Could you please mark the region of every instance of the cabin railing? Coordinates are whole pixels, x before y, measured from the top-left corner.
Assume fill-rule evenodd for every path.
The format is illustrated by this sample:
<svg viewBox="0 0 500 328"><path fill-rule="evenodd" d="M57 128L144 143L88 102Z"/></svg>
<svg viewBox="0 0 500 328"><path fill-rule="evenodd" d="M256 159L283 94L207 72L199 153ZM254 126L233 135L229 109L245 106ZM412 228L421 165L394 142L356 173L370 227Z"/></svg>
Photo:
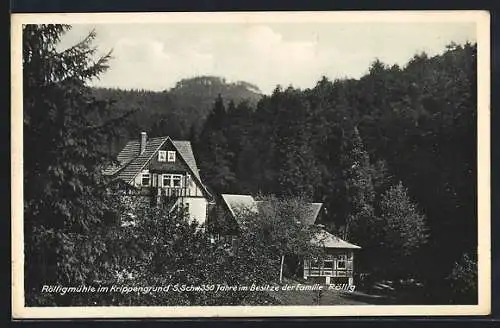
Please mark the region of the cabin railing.
<svg viewBox="0 0 500 328"><path fill-rule="evenodd" d="M156 192L157 196L178 197L187 197L195 195L193 194L189 188L182 187L178 188L174 187L156 187Z"/></svg>
<svg viewBox="0 0 500 328"><path fill-rule="evenodd" d="M353 263L352 258L343 257L345 258L340 260L336 259L331 259L325 262L320 261L315 263L310 260L304 260L304 274L307 276L320 276L343 277L353 277ZM328 263L328 265L325 264Z"/></svg>

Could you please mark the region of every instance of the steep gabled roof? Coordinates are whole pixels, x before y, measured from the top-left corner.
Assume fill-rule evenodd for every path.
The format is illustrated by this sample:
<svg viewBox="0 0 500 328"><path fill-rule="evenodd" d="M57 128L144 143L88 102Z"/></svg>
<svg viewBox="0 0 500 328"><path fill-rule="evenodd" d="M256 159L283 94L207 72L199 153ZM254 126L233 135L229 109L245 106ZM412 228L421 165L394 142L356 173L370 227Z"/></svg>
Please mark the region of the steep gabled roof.
<svg viewBox="0 0 500 328"><path fill-rule="evenodd" d="M140 150L140 142L135 140L133 141L129 141L122 151L118 154L117 158L121 165L122 165L118 172L116 178L129 182L135 178L135 177L149 161L152 157L166 141L169 137L160 137L156 138L147 139L145 151L141 154L139 154Z"/></svg>
<svg viewBox="0 0 500 328"><path fill-rule="evenodd" d="M119 163L118 167L112 167L103 172L108 175L115 175L115 179L120 179L126 182L131 182L149 162L157 152L166 142L170 141L179 154L181 158L187 165L191 172L207 194L210 195L210 194L202 182L190 142L183 140L172 140L167 136L163 137L149 138L146 143L145 151L140 155L140 140L135 140L129 141L118 155L117 159Z"/></svg>
<svg viewBox="0 0 500 328"><path fill-rule="evenodd" d="M323 204L321 203L309 203L305 206L307 206L307 211L303 217L302 218L302 222L307 225L311 225L315 224Z"/></svg>
<svg viewBox="0 0 500 328"><path fill-rule="evenodd" d="M225 194L221 194L222 198L231 212L232 216L236 216L235 213L244 209L249 210L255 213L262 209L269 202L263 201L257 201L250 195ZM323 204L321 203L307 203L306 206L307 206L306 210L302 213L303 215L301 218L302 223L309 225L315 224L317 218Z"/></svg>
<svg viewBox="0 0 500 328"><path fill-rule="evenodd" d="M299 219L303 224L308 225L312 225L316 223L319 214L323 204L321 203L305 203L302 211L300 211ZM259 209L263 209L266 205L271 204L267 201L256 201L257 206Z"/></svg>
<svg viewBox="0 0 500 328"><path fill-rule="evenodd" d="M182 158L186 163L197 178L197 179L201 181L201 178L199 174L199 170L197 166L196 160L192 149L190 141L178 140L172 140L172 142L174 146L181 155Z"/></svg>
<svg viewBox="0 0 500 328"><path fill-rule="evenodd" d="M328 248L333 248L356 249L360 249L361 247L350 243L324 230L322 230L316 234L311 242L319 246L324 246Z"/></svg>
<svg viewBox="0 0 500 328"><path fill-rule="evenodd" d="M221 196L230 212L233 217L237 220L238 216L237 213L246 210L257 214L258 210L257 203L251 195L246 195L226 194L222 194Z"/></svg>
<svg viewBox="0 0 500 328"><path fill-rule="evenodd" d="M236 214L241 211L246 210L256 213L264 208L264 206L269 203L265 201L256 201L251 195L221 194L222 198L235 220L238 221L238 217ZM343 240L336 236L322 229L314 237L312 241L315 244L329 248L359 249L360 247ZM301 220L305 225L313 225L315 224L323 204L321 203L306 203L307 209L303 213Z"/></svg>

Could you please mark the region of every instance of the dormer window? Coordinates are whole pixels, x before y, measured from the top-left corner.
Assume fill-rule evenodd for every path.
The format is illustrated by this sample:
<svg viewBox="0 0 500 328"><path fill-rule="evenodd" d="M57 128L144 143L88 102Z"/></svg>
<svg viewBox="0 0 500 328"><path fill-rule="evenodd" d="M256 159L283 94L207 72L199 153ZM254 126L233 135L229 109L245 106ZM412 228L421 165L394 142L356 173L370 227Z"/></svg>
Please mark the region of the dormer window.
<svg viewBox="0 0 500 328"><path fill-rule="evenodd" d="M141 185L144 186L150 186L151 178L150 173L142 173L141 180Z"/></svg>
<svg viewBox="0 0 500 328"><path fill-rule="evenodd" d="M167 158L167 152L165 151L160 150L158 153L158 161L161 162L166 162Z"/></svg>
<svg viewBox="0 0 500 328"><path fill-rule="evenodd" d="M167 158L168 162L175 162L176 158L176 152L174 151L168 151L167 154Z"/></svg>

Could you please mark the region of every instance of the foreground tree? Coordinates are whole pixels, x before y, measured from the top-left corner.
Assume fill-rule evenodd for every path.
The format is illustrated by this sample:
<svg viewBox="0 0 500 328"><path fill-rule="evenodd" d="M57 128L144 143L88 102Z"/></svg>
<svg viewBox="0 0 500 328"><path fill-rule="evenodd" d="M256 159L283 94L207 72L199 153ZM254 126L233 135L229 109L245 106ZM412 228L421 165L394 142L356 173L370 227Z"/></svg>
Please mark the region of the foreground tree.
<svg viewBox="0 0 500 328"><path fill-rule="evenodd" d="M300 196L283 198L277 198L272 195L259 199L258 212L251 212L237 213L238 221L242 222L240 242L238 246L238 254L244 257L264 257L268 266L266 270L272 274L268 277L268 281L282 281L285 262L285 258L291 259L302 259L308 257L323 257L323 250L320 245L311 242L316 239L320 228L316 226L307 224L307 219L311 214L304 198ZM288 269L293 272L297 268L289 267ZM293 260L287 263L293 264Z"/></svg>
<svg viewBox="0 0 500 328"><path fill-rule="evenodd" d="M107 154L106 148L120 120L112 119L104 123L98 123L96 117L108 108L108 103L101 101L95 101L88 93L87 83L108 69L109 53L99 57L91 42L95 37L94 31L76 45L61 51L57 49L61 37L71 28L67 25L25 25L23 31L24 179L25 191L24 195L25 271L26 304L51 304L50 296L40 294L41 285L46 284L70 285L87 283L98 276L106 263L96 262L106 247L101 237L106 230L105 217L111 210L102 171L112 161Z"/></svg>
<svg viewBox="0 0 500 328"><path fill-rule="evenodd" d="M418 259L418 253L422 246L427 242L428 235L424 215L420 214L416 207L409 198L407 190L401 182L396 185L391 187L382 195L380 205L380 219L376 227L380 232L380 243L378 249L379 255L377 259L377 263L372 263L373 270L383 274L385 279L398 279L415 278L418 274L422 264Z"/></svg>
<svg viewBox="0 0 500 328"><path fill-rule="evenodd" d="M154 305L158 306L219 305L255 305L278 304L270 292L249 290L251 286L274 286L279 283L281 255L321 256L321 247L310 244L316 228L305 226L301 223L305 214L303 203L300 199L279 200L273 197L268 197L258 213L244 209L238 212L238 221L242 223L238 241L233 247L217 242L212 242L199 224L187 220L183 213L169 213L167 209L155 208L140 203L131 197L125 203L122 196L120 211L121 228L113 230L105 256L117 257L116 275L100 282L104 286L117 285L143 287L142 291L131 292L115 291L104 293L74 293L66 296L66 304L77 305ZM185 287L200 287L204 290L195 292L181 291ZM145 290L144 287L165 287L171 285L168 291L156 289ZM249 287L248 291L238 287Z"/></svg>

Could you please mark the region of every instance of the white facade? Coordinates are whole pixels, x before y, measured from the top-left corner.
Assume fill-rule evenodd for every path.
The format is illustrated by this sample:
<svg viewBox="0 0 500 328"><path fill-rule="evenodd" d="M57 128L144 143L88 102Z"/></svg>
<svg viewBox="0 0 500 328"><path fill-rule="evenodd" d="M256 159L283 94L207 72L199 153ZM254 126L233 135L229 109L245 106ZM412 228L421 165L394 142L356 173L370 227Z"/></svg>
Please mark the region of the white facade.
<svg viewBox="0 0 500 328"><path fill-rule="evenodd" d="M206 224L207 214L207 210L208 202L205 198L199 197L184 197L180 199L188 212L188 216L190 221L195 221L199 224Z"/></svg>
<svg viewBox="0 0 500 328"><path fill-rule="evenodd" d="M132 182L135 187L151 188L153 193L159 196L174 196L178 198L173 207L179 208L182 206L187 212L189 221L195 221L199 224L206 224L207 218L207 212L208 202L200 188L190 174L178 174L162 173L164 174L151 173L145 169L138 174Z"/></svg>

